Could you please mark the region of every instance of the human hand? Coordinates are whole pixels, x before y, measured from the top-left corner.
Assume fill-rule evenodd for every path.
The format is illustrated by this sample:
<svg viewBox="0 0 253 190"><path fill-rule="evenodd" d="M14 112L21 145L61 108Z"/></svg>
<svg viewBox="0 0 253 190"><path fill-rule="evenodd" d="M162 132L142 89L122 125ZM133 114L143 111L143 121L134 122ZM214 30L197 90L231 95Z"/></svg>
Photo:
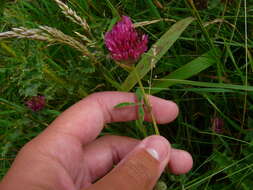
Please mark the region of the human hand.
<svg viewBox="0 0 253 190"><path fill-rule="evenodd" d="M182 174L188 172L192 166L192 159L189 153L184 151L171 148L169 142L164 138L160 136L151 136L141 141L132 138L116 136L106 136L96 139L103 127L105 123L124 121L128 121L137 119L136 107L127 107L115 110L114 106L122 102L135 102L135 95L131 93L113 92L94 93L71 107L64 112L45 130L21 149L10 169L0 184L0 190L25 190L29 189L34 190L98 190L102 189L107 190L151 190L166 166L168 165L171 172L177 174ZM175 119L178 113L178 109L175 103L151 96L149 98L156 121L161 124L170 122ZM145 120L150 121L150 117L146 112ZM117 164L115 168L112 167Z"/></svg>

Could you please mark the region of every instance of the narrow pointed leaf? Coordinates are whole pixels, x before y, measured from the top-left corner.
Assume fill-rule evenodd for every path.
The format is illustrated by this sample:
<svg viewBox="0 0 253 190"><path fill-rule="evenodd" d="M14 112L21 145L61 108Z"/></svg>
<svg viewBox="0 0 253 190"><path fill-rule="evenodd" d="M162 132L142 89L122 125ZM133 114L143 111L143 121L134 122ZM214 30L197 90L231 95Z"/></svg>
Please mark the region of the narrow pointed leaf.
<svg viewBox="0 0 253 190"><path fill-rule="evenodd" d="M116 108L122 108L131 106L135 106L139 104L137 104L132 102L124 102L120 103L113 107Z"/></svg>
<svg viewBox="0 0 253 190"><path fill-rule="evenodd" d="M161 79L161 81L167 81L174 84L181 84L195 86L201 87L214 88L229 89L233 90L250 91L252 92L253 90L253 86L238 85L222 83L214 83L206 82L192 81L188 80L172 79Z"/></svg>
<svg viewBox="0 0 253 190"><path fill-rule="evenodd" d="M164 89L169 87L176 83L177 82L170 80L166 80L169 79L187 79L197 74L215 64L217 59L219 59L219 56L218 58L214 58L215 55L218 51L220 57L221 55L221 51L218 49L215 50L211 50L181 67L175 71L171 73L162 79L160 80L155 81L152 86L151 93L152 94L157 93Z"/></svg>
<svg viewBox="0 0 253 190"><path fill-rule="evenodd" d="M150 49L147 53L143 55L142 59L139 62L136 67L136 73L137 71L139 77L142 78L148 73L163 56L176 41L184 31L194 19L195 18L189 17L187 18L182 20L176 23L158 40ZM134 87L137 82L136 75L134 72L131 72L122 85L122 89L125 91L129 91Z"/></svg>

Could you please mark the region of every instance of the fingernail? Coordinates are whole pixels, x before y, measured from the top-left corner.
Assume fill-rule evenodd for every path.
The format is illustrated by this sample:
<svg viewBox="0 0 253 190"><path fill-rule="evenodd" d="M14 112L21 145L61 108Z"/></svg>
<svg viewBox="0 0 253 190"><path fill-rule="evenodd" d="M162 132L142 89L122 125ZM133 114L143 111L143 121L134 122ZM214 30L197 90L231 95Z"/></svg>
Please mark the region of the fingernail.
<svg viewBox="0 0 253 190"><path fill-rule="evenodd" d="M155 159L159 160L159 156L156 150L154 149L152 149L148 148L147 150L149 154L155 158Z"/></svg>
<svg viewBox="0 0 253 190"><path fill-rule="evenodd" d="M144 140L145 147L148 153L154 158L159 161L162 161L167 158L170 149L170 145L169 143L164 137L158 136L151 136Z"/></svg>

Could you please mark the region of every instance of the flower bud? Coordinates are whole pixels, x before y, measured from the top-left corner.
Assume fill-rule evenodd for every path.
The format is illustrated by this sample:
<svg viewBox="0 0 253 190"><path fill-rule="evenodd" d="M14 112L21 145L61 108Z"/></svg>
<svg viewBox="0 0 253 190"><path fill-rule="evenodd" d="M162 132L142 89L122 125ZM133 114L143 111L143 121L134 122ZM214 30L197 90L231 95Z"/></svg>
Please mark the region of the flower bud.
<svg viewBox="0 0 253 190"><path fill-rule="evenodd" d="M32 98L27 101L26 102L27 107L34 111L39 111L39 110L43 109L46 103L45 98L44 96L33 96Z"/></svg>

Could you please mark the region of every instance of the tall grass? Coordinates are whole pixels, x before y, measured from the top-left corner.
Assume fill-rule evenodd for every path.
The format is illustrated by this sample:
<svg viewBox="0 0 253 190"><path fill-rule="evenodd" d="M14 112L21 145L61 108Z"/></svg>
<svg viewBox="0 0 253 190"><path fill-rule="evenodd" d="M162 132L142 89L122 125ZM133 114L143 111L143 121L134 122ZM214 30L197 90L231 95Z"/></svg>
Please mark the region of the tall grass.
<svg viewBox="0 0 253 190"><path fill-rule="evenodd" d="M137 72L141 78L147 92L166 99L171 99L177 102L181 110L178 119L172 123L164 126L159 126L160 133L171 141L174 147L188 150L194 156L194 167L191 172L183 176L163 175L161 180L167 184L167 189L240 189L244 190L253 188L252 162L253 124L252 72L253 66L252 52L253 44L253 2L244 0L232 1L208 0L208 6L199 0L161 0L149 1L123 0L89 1L75 0L63 1L55 0L35 1L22 0L4 2L0 10L0 142L0 177L5 174L20 147L42 131L55 118L64 110L77 101L93 92L110 90L127 91L135 91L137 82L136 75L121 68L110 59L104 45L104 35L117 21L121 15L128 15L133 19L138 29L149 35L149 51L142 57L137 65ZM111 124L105 128L101 135L108 134L126 135L137 138L142 138L142 133L134 123ZM46 108L38 112L33 112L27 108L24 102L31 97L38 95L44 95L47 100ZM150 124L146 123L149 135L154 132ZM214 129L218 124L222 130L218 132ZM213 121L223 121L218 123Z"/></svg>

